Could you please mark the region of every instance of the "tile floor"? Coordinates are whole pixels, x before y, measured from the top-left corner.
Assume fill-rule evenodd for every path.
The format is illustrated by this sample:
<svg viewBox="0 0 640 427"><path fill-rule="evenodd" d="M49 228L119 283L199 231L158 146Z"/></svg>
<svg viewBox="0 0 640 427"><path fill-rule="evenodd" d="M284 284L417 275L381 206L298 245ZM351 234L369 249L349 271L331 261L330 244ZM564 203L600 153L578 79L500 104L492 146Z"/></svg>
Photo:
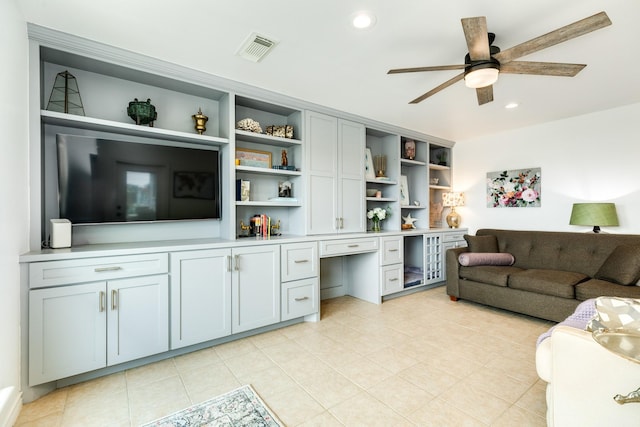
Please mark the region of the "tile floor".
<svg viewBox="0 0 640 427"><path fill-rule="evenodd" d="M379 306L348 297L323 301L321 322L299 324L192 353L61 389L23 407L17 426L137 426L246 384L251 384L286 426L545 426L545 383L538 379L535 369L535 340L551 323L463 301L452 303L441 287L386 301Z"/></svg>

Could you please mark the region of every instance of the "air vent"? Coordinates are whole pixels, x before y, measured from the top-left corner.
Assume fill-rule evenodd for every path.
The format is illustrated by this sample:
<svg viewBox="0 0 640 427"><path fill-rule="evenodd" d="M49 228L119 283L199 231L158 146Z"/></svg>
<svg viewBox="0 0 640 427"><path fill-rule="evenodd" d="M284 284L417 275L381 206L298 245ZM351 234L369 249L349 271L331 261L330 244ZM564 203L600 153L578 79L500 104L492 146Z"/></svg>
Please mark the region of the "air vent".
<svg viewBox="0 0 640 427"><path fill-rule="evenodd" d="M251 61L256 62L260 61L277 43L277 42L266 37L253 32L244 42L239 49L237 53L240 56Z"/></svg>

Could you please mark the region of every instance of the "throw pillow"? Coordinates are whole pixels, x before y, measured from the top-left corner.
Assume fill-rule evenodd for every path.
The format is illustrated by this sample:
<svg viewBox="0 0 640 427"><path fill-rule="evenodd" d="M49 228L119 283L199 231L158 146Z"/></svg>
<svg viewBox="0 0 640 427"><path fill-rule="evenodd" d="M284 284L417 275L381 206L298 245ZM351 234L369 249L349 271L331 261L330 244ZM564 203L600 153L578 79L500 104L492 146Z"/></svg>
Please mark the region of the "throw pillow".
<svg viewBox="0 0 640 427"><path fill-rule="evenodd" d="M624 245L618 245L608 257L595 275L595 279L608 280L623 285L634 285L640 278L640 246Z"/></svg>
<svg viewBox="0 0 640 427"><path fill-rule="evenodd" d="M463 266L488 265L509 266L513 264L515 260L513 255L509 253L493 253L471 252L460 253L458 259L459 263Z"/></svg>
<svg viewBox="0 0 640 427"><path fill-rule="evenodd" d="M496 236L492 235L480 236L474 236L465 234L463 237L466 241L470 252L496 253L499 252L498 244Z"/></svg>

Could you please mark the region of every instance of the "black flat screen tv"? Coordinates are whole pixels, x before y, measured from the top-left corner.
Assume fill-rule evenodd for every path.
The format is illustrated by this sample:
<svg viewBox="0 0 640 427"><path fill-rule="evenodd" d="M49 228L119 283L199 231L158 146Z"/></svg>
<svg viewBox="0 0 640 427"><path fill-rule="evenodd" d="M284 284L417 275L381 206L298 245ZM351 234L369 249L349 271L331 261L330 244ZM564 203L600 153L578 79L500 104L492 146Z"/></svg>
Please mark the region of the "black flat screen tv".
<svg viewBox="0 0 640 427"><path fill-rule="evenodd" d="M91 224L145 221L164 221L210 219L219 219L221 215L221 190L220 152L212 149L124 141L82 136L58 134L56 138L58 181L59 215L75 224Z"/></svg>

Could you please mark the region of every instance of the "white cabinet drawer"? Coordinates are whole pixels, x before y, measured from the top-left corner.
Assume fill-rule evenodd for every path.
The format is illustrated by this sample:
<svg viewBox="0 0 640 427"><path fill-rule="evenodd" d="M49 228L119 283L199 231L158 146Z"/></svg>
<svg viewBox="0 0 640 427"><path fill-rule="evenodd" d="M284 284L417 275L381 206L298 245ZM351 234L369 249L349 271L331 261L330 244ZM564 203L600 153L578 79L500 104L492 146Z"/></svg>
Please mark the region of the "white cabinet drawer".
<svg viewBox="0 0 640 427"><path fill-rule="evenodd" d="M319 309L319 282L317 277L285 283L282 284L281 301L281 321L293 319L312 314L317 313Z"/></svg>
<svg viewBox="0 0 640 427"><path fill-rule="evenodd" d="M402 264L396 264L379 268L381 276L380 278L381 294L382 296L398 292L404 289L404 273Z"/></svg>
<svg viewBox="0 0 640 427"><path fill-rule="evenodd" d="M443 241L444 243L451 242L463 242L466 247L466 242L464 238L464 234L466 234L466 231L460 230L462 231L454 232L447 232L443 233Z"/></svg>
<svg viewBox="0 0 640 427"><path fill-rule="evenodd" d="M361 239L346 239L322 241L320 245L320 257L325 257L354 254L377 251L379 246L379 238L363 238Z"/></svg>
<svg viewBox="0 0 640 427"><path fill-rule="evenodd" d="M57 261L37 262L29 264L29 280L30 288L37 288L77 283L105 280L128 277L168 273L168 253L155 253L153 254L133 255L80 259Z"/></svg>
<svg viewBox="0 0 640 427"><path fill-rule="evenodd" d="M403 236L395 236L391 237L384 237L380 239L380 245L381 249L380 254L380 259L381 265L386 265L399 263L403 263Z"/></svg>
<svg viewBox="0 0 640 427"><path fill-rule="evenodd" d="M318 276L319 270L318 266L319 262L317 244L316 242L308 242L300 243L285 244L281 245L281 280L284 282Z"/></svg>

